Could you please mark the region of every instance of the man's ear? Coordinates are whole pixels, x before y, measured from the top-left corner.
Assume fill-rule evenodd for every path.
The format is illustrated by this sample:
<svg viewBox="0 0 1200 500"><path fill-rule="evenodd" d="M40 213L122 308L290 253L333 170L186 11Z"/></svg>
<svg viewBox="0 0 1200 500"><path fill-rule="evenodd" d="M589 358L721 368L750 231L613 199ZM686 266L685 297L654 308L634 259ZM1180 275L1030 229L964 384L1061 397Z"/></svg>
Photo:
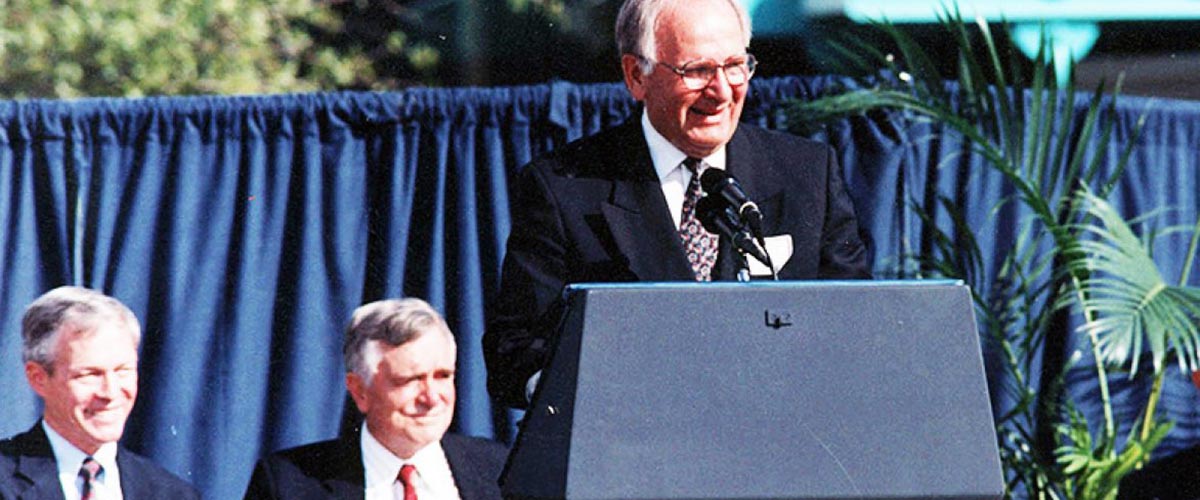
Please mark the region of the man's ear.
<svg viewBox="0 0 1200 500"><path fill-rule="evenodd" d="M645 93L645 80L646 76L641 69L641 59L631 54L624 54L621 58L622 69L625 83L632 97L637 101L643 101Z"/></svg>
<svg viewBox="0 0 1200 500"><path fill-rule="evenodd" d="M28 383L38 395L45 399L48 388L50 375L46 368L39 363L32 361L25 362L25 373Z"/></svg>
<svg viewBox="0 0 1200 500"><path fill-rule="evenodd" d="M345 381L347 389L360 412L365 415L369 408L369 399L366 394L367 390L367 383L356 373L350 372L345 375Z"/></svg>

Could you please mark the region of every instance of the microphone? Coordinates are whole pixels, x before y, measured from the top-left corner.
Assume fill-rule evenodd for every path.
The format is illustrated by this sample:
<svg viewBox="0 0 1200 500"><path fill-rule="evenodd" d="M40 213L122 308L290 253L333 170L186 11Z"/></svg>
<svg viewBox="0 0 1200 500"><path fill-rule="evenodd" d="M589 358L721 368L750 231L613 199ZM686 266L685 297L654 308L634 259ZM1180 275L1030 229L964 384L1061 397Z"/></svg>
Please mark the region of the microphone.
<svg viewBox="0 0 1200 500"><path fill-rule="evenodd" d="M720 198L726 201L740 219L744 221L759 244L763 245L762 215L756 204L750 200L736 179L722 169L714 168L706 168L701 177L701 185L708 198Z"/></svg>
<svg viewBox="0 0 1200 500"><path fill-rule="evenodd" d="M742 252L751 255L769 268L773 268L768 255L762 247L737 220L737 216L728 204L714 196L705 196L698 201L696 207L696 215L706 230L730 238L736 248Z"/></svg>

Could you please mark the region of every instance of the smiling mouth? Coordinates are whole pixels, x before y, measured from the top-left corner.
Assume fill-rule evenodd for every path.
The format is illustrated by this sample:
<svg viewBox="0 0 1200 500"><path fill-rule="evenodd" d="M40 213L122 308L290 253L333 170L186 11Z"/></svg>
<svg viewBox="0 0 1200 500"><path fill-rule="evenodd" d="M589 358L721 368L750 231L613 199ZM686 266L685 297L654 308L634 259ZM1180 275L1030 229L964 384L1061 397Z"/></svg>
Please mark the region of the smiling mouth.
<svg viewBox="0 0 1200 500"><path fill-rule="evenodd" d="M421 414L416 418L436 418L441 416L445 414L445 411L440 409L434 409Z"/></svg>
<svg viewBox="0 0 1200 500"><path fill-rule="evenodd" d="M92 409L84 411L84 416L91 419L111 419L119 416L121 408L109 408L98 410Z"/></svg>
<svg viewBox="0 0 1200 500"><path fill-rule="evenodd" d="M723 121L729 117L730 106L726 104L714 107L693 106L688 108L689 114L705 122L713 123Z"/></svg>

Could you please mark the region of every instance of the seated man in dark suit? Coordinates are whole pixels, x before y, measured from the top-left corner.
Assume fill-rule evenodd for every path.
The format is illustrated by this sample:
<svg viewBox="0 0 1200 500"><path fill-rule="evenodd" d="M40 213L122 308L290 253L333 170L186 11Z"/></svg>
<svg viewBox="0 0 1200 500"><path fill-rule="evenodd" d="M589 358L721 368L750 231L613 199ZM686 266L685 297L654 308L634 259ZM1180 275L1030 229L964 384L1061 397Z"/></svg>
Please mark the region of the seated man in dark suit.
<svg viewBox="0 0 1200 500"><path fill-rule="evenodd" d="M61 286L42 295L27 308L22 321L23 351L27 381L44 402L43 419L26 432L0 443L0 497L22 499L160 499L183 500L200 498L194 488L162 468L118 445L138 391L138 348L141 337L140 326L134 314L118 300L89 289Z"/></svg>
<svg viewBox="0 0 1200 500"><path fill-rule="evenodd" d="M1159 451L1154 451L1154 460L1140 469L1132 472L1120 481L1118 500L1200 500L1200 445L1178 451L1170 457ZM1200 371L1192 371L1191 380L1196 389L1200 389Z"/></svg>
<svg viewBox="0 0 1200 500"><path fill-rule="evenodd" d="M1193 447L1155 461L1123 478L1120 484L1118 500L1200 500L1200 447Z"/></svg>
<svg viewBox="0 0 1200 500"><path fill-rule="evenodd" d="M642 104L640 112L622 125L565 146L523 168L513 184L512 221L499 294L490 315L484 342L490 395L510 406L525 406L528 391L551 354L562 305L560 294L565 285L580 282L734 280L743 267L729 238L708 233L701 225L705 195L699 181L706 169L719 169L736 178L761 211L765 249L781 279L853 279L870 277L869 253L860 235L853 205L844 187L834 153L830 146L738 122L757 62L747 51L751 37L750 18L738 0L625 0L616 23L617 44L627 90ZM754 273L755 260L749 260L751 274L770 275L769 267Z"/></svg>
<svg viewBox="0 0 1200 500"><path fill-rule="evenodd" d="M281 451L258 462L245 497L249 499L403 499L408 500L461 499L465 500L501 498L497 482L508 451L503 445L482 439L445 433L453 418L456 396L455 383L456 343L444 319L423 300L411 299L385 300L363 305L354 312L342 346L347 388L365 420L360 432L340 438Z"/></svg>

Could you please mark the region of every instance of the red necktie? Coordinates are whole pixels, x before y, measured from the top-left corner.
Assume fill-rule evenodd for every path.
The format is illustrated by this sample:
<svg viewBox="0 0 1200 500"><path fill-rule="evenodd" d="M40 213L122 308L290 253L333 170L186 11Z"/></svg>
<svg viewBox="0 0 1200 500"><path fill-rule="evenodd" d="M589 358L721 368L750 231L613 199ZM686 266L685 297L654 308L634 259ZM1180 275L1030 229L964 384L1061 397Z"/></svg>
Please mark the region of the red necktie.
<svg viewBox="0 0 1200 500"><path fill-rule="evenodd" d="M404 500L417 500L416 488L413 480L413 476L416 471L415 467L410 464L404 464L400 470L398 479L404 487Z"/></svg>
<svg viewBox="0 0 1200 500"><path fill-rule="evenodd" d="M682 208L679 232L687 258L697 281L711 281L712 270L715 264L718 251L718 241L717 236L710 233L704 228L696 213L696 205L703 195L701 185L700 178L705 166L700 159L690 157L682 163L692 174L691 180L688 185Z"/></svg>
<svg viewBox="0 0 1200 500"><path fill-rule="evenodd" d="M79 472L79 476L82 480L81 495L81 500L92 500L98 477L102 469L101 465L91 457L89 455L83 462Z"/></svg>

